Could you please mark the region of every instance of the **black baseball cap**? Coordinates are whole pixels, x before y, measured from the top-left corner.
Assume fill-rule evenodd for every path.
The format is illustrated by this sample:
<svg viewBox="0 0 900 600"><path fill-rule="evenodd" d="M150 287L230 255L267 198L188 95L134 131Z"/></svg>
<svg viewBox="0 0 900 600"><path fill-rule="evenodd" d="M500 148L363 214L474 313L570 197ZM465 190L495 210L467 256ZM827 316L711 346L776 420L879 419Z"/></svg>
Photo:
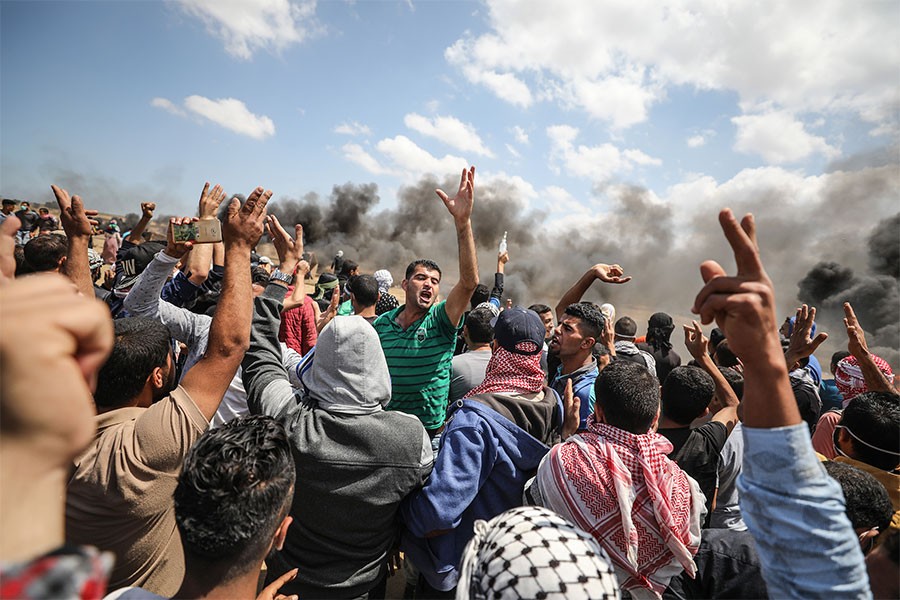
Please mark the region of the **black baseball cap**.
<svg viewBox="0 0 900 600"><path fill-rule="evenodd" d="M546 330L539 316L534 312L520 306L516 306L505 310L497 317L491 320L491 324L494 328L494 339L506 350L513 353L523 355L535 355L542 352Z"/></svg>

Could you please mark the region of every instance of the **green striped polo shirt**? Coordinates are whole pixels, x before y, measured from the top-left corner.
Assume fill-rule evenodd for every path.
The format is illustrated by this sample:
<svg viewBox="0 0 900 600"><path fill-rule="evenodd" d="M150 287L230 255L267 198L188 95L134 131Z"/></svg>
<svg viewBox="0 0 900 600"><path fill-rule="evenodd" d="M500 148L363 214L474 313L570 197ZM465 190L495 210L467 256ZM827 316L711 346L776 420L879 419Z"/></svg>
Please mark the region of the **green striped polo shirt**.
<svg viewBox="0 0 900 600"><path fill-rule="evenodd" d="M451 373L451 365L458 329L450 321L447 315L444 301L432 306L424 316L404 331L396 322L396 316L404 309L404 305L383 314L375 320L374 326L379 336L390 372L392 387L392 397L387 409L400 411L417 416L426 429L436 429L444 423Z"/></svg>

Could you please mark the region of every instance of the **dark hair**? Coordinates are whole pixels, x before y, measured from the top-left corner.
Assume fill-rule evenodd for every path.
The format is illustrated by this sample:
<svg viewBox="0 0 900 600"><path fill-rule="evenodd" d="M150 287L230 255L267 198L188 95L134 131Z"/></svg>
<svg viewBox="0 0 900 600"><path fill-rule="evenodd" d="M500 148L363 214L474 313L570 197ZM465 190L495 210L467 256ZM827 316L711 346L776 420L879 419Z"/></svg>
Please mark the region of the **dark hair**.
<svg viewBox="0 0 900 600"><path fill-rule="evenodd" d="M141 317L135 317L114 320L115 341L111 354L99 372L97 388L94 394L95 403L99 407L116 407L127 403L139 394L155 368L166 366L170 347L170 336L167 327L157 320Z"/></svg>
<svg viewBox="0 0 900 600"><path fill-rule="evenodd" d="M40 207L38 210L39 213L48 213L49 215L49 209L48 209L45 207Z"/></svg>
<svg viewBox="0 0 900 600"><path fill-rule="evenodd" d="M714 352L715 348L724 340L725 340L725 336L721 329L716 327L710 331L709 341L710 353Z"/></svg>
<svg viewBox="0 0 900 600"><path fill-rule="evenodd" d="M729 367L723 367L719 366L718 368L732 389L739 400L743 398L744 382L744 378L742 374L733 368Z"/></svg>
<svg viewBox="0 0 900 600"><path fill-rule="evenodd" d="M23 245L16 245L14 249L14 256L16 265L15 270L15 277L19 277L32 272L30 265L27 262L25 258L24 247Z"/></svg>
<svg viewBox="0 0 900 600"><path fill-rule="evenodd" d="M830 369L832 372L836 370L838 364L841 360L850 356L849 352L845 350L841 350L836 352L832 355L830 365Z"/></svg>
<svg viewBox="0 0 900 600"><path fill-rule="evenodd" d="M606 422L610 425L635 434L646 434L652 425L660 405L659 380L643 366L627 361L614 361L600 372L595 382L596 403L603 411Z"/></svg>
<svg viewBox="0 0 900 600"><path fill-rule="evenodd" d="M662 414L680 425L688 425L695 419L702 415L709 405L715 395L715 383L711 376L705 371L696 367L682 366L674 369L670 372L663 383L661 392Z"/></svg>
<svg viewBox="0 0 900 600"><path fill-rule="evenodd" d="M839 425L846 427L857 439L866 442L862 444L853 439L853 448L857 459L876 468L888 471L895 469L900 461L900 395L887 392L870 392L862 393L851 400L844 410ZM881 449L877 450L871 446Z"/></svg>
<svg viewBox="0 0 900 600"><path fill-rule="evenodd" d="M552 310L550 307L544 304L534 304L530 306L529 305L528 309L533 311L540 315L547 312L551 312Z"/></svg>
<svg viewBox="0 0 900 600"><path fill-rule="evenodd" d="M357 262L347 259L345 259L342 265L342 267L338 275L339 278L346 278L350 277L350 273L358 268L359 266Z"/></svg>
<svg viewBox="0 0 900 600"><path fill-rule="evenodd" d="M258 567L257 563L265 557L277 528L289 510L296 477L295 465L286 433L281 424L270 416L255 415L235 419L203 434L191 449L186 459L174 493L175 517L186 554L210 561L228 561L232 566L225 575L227 581Z"/></svg>
<svg viewBox="0 0 900 600"><path fill-rule="evenodd" d="M356 303L363 307L368 307L373 306L377 303L379 294L378 281L373 275L365 274L351 277L348 281L347 287L351 294L356 299Z"/></svg>
<svg viewBox="0 0 900 600"><path fill-rule="evenodd" d="M429 259L417 259L408 265L405 274L405 279L409 280L418 266L421 266L428 270L437 271L441 277L442 275L441 270L437 263Z"/></svg>
<svg viewBox="0 0 900 600"><path fill-rule="evenodd" d="M261 267L255 267L251 269L251 280L252 284L260 285L264 287L268 285L270 277L269 273L265 269Z"/></svg>
<svg viewBox="0 0 900 600"><path fill-rule="evenodd" d="M806 423L809 429L810 434L814 433L821 412L822 406L821 400L816 386L809 381L802 377L790 376L790 382L795 399L801 417Z"/></svg>
<svg viewBox="0 0 900 600"><path fill-rule="evenodd" d="M614 326L614 332L615 334L627 337L635 337L637 330L637 326L635 322L631 317L623 316L617 320Z"/></svg>
<svg viewBox="0 0 900 600"><path fill-rule="evenodd" d="M488 302L490 298L490 289L484 284L479 283L476 286L472 294L470 301L471 308L473 309L483 302Z"/></svg>
<svg viewBox="0 0 900 600"><path fill-rule="evenodd" d="M494 317L492 311L486 308L475 308L467 314L465 321L465 326L469 337L473 343L482 344L490 343L493 339L493 327L490 322Z"/></svg>
<svg viewBox="0 0 900 600"><path fill-rule="evenodd" d="M2 200L2 205L7 206L15 206L17 202L13 199L9 199L5 198L3 199Z"/></svg>
<svg viewBox="0 0 900 600"><path fill-rule="evenodd" d="M67 243L66 239L59 235L54 234L38 236L32 239L25 244L24 251L24 257L32 272L43 272L55 270L59 266L59 262L67 253Z"/></svg>
<svg viewBox="0 0 900 600"><path fill-rule="evenodd" d="M580 319L578 326L582 335L586 337L593 337L596 343L605 326L605 318L597 306L592 303L586 302L580 302L569 305L565 310L564 314Z"/></svg>
<svg viewBox="0 0 900 600"><path fill-rule="evenodd" d="M716 346L715 353L716 364L719 366L728 367L735 367L740 363L736 355L731 350L728 344L727 340L723 340Z"/></svg>
<svg viewBox="0 0 900 600"><path fill-rule="evenodd" d="M830 461L825 461L823 464L828 474L840 484L845 499L846 513L848 518L855 529L871 529L876 527L883 531L889 526L894 512L890 497L884 485L877 480L874 476L848 464Z"/></svg>

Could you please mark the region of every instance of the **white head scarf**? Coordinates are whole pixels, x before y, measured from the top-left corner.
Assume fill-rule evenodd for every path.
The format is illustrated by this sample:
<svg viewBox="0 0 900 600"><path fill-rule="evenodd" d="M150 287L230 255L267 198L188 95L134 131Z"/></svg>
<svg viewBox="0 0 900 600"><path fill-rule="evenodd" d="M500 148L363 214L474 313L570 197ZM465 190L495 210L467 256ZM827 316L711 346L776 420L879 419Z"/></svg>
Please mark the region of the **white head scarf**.
<svg viewBox="0 0 900 600"><path fill-rule="evenodd" d="M387 269L382 269L375 272L374 275L378 283L378 288L381 293L388 293L389 289L393 284L393 279L391 274Z"/></svg>

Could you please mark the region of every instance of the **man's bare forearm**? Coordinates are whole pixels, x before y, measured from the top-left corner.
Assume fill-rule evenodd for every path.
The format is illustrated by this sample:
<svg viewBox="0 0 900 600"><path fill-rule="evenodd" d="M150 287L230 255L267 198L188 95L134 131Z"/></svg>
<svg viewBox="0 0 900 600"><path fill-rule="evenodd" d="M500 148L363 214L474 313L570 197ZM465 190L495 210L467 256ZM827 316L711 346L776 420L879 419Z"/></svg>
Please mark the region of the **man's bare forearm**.
<svg viewBox="0 0 900 600"><path fill-rule="evenodd" d="M723 408L728 407L737 407L740 401L729 383L719 369L713 362L706 352L697 361L698 365L713 378L716 390L715 394Z"/></svg>
<svg viewBox="0 0 900 600"><path fill-rule="evenodd" d="M213 354L223 358L233 359L238 365L241 357L249 345L249 331L253 308L252 303L250 265L250 248L239 245L234 245L226 249L225 269L221 294L210 330L207 354L210 359Z"/></svg>
<svg viewBox="0 0 900 600"><path fill-rule="evenodd" d="M471 221L468 219L461 223L456 223L459 259L459 284L473 291L478 284L478 268L473 231L471 225Z"/></svg>
<svg viewBox="0 0 900 600"><path fill-rule="evenodd" d="M885 375L878 367L872 358L871 353L867 353L861 357L857 357L857 361L860 367L868 391L873 391L897 393L897 390L891 383Z"/></svg>
<svg viewBox="0 0 900 600"><path fill-rule="evenodd" d="M65 275L74 282L79 292L88 297L93 297L94 292L88 256L89 239L82 236L70 236L67 240L67 258L62 270Z"/></svg>
<svg viewBox="0 0 900 600"><path fill-rule="evenodd" d="M562 319L566 309L569 305L579 302L595 280L593 269L589 269L585 274L581 276L577 282L562 296L555 308L556 315L558 321Z"/></svg>
<svg viewBox="0 0 900 600"><path fill-rule="evenodd" d="M141 218L129 234L129 240L132 244L139 245L143 243L143 235L149 223L152 219L152 217L142 216Z"/></svg>

